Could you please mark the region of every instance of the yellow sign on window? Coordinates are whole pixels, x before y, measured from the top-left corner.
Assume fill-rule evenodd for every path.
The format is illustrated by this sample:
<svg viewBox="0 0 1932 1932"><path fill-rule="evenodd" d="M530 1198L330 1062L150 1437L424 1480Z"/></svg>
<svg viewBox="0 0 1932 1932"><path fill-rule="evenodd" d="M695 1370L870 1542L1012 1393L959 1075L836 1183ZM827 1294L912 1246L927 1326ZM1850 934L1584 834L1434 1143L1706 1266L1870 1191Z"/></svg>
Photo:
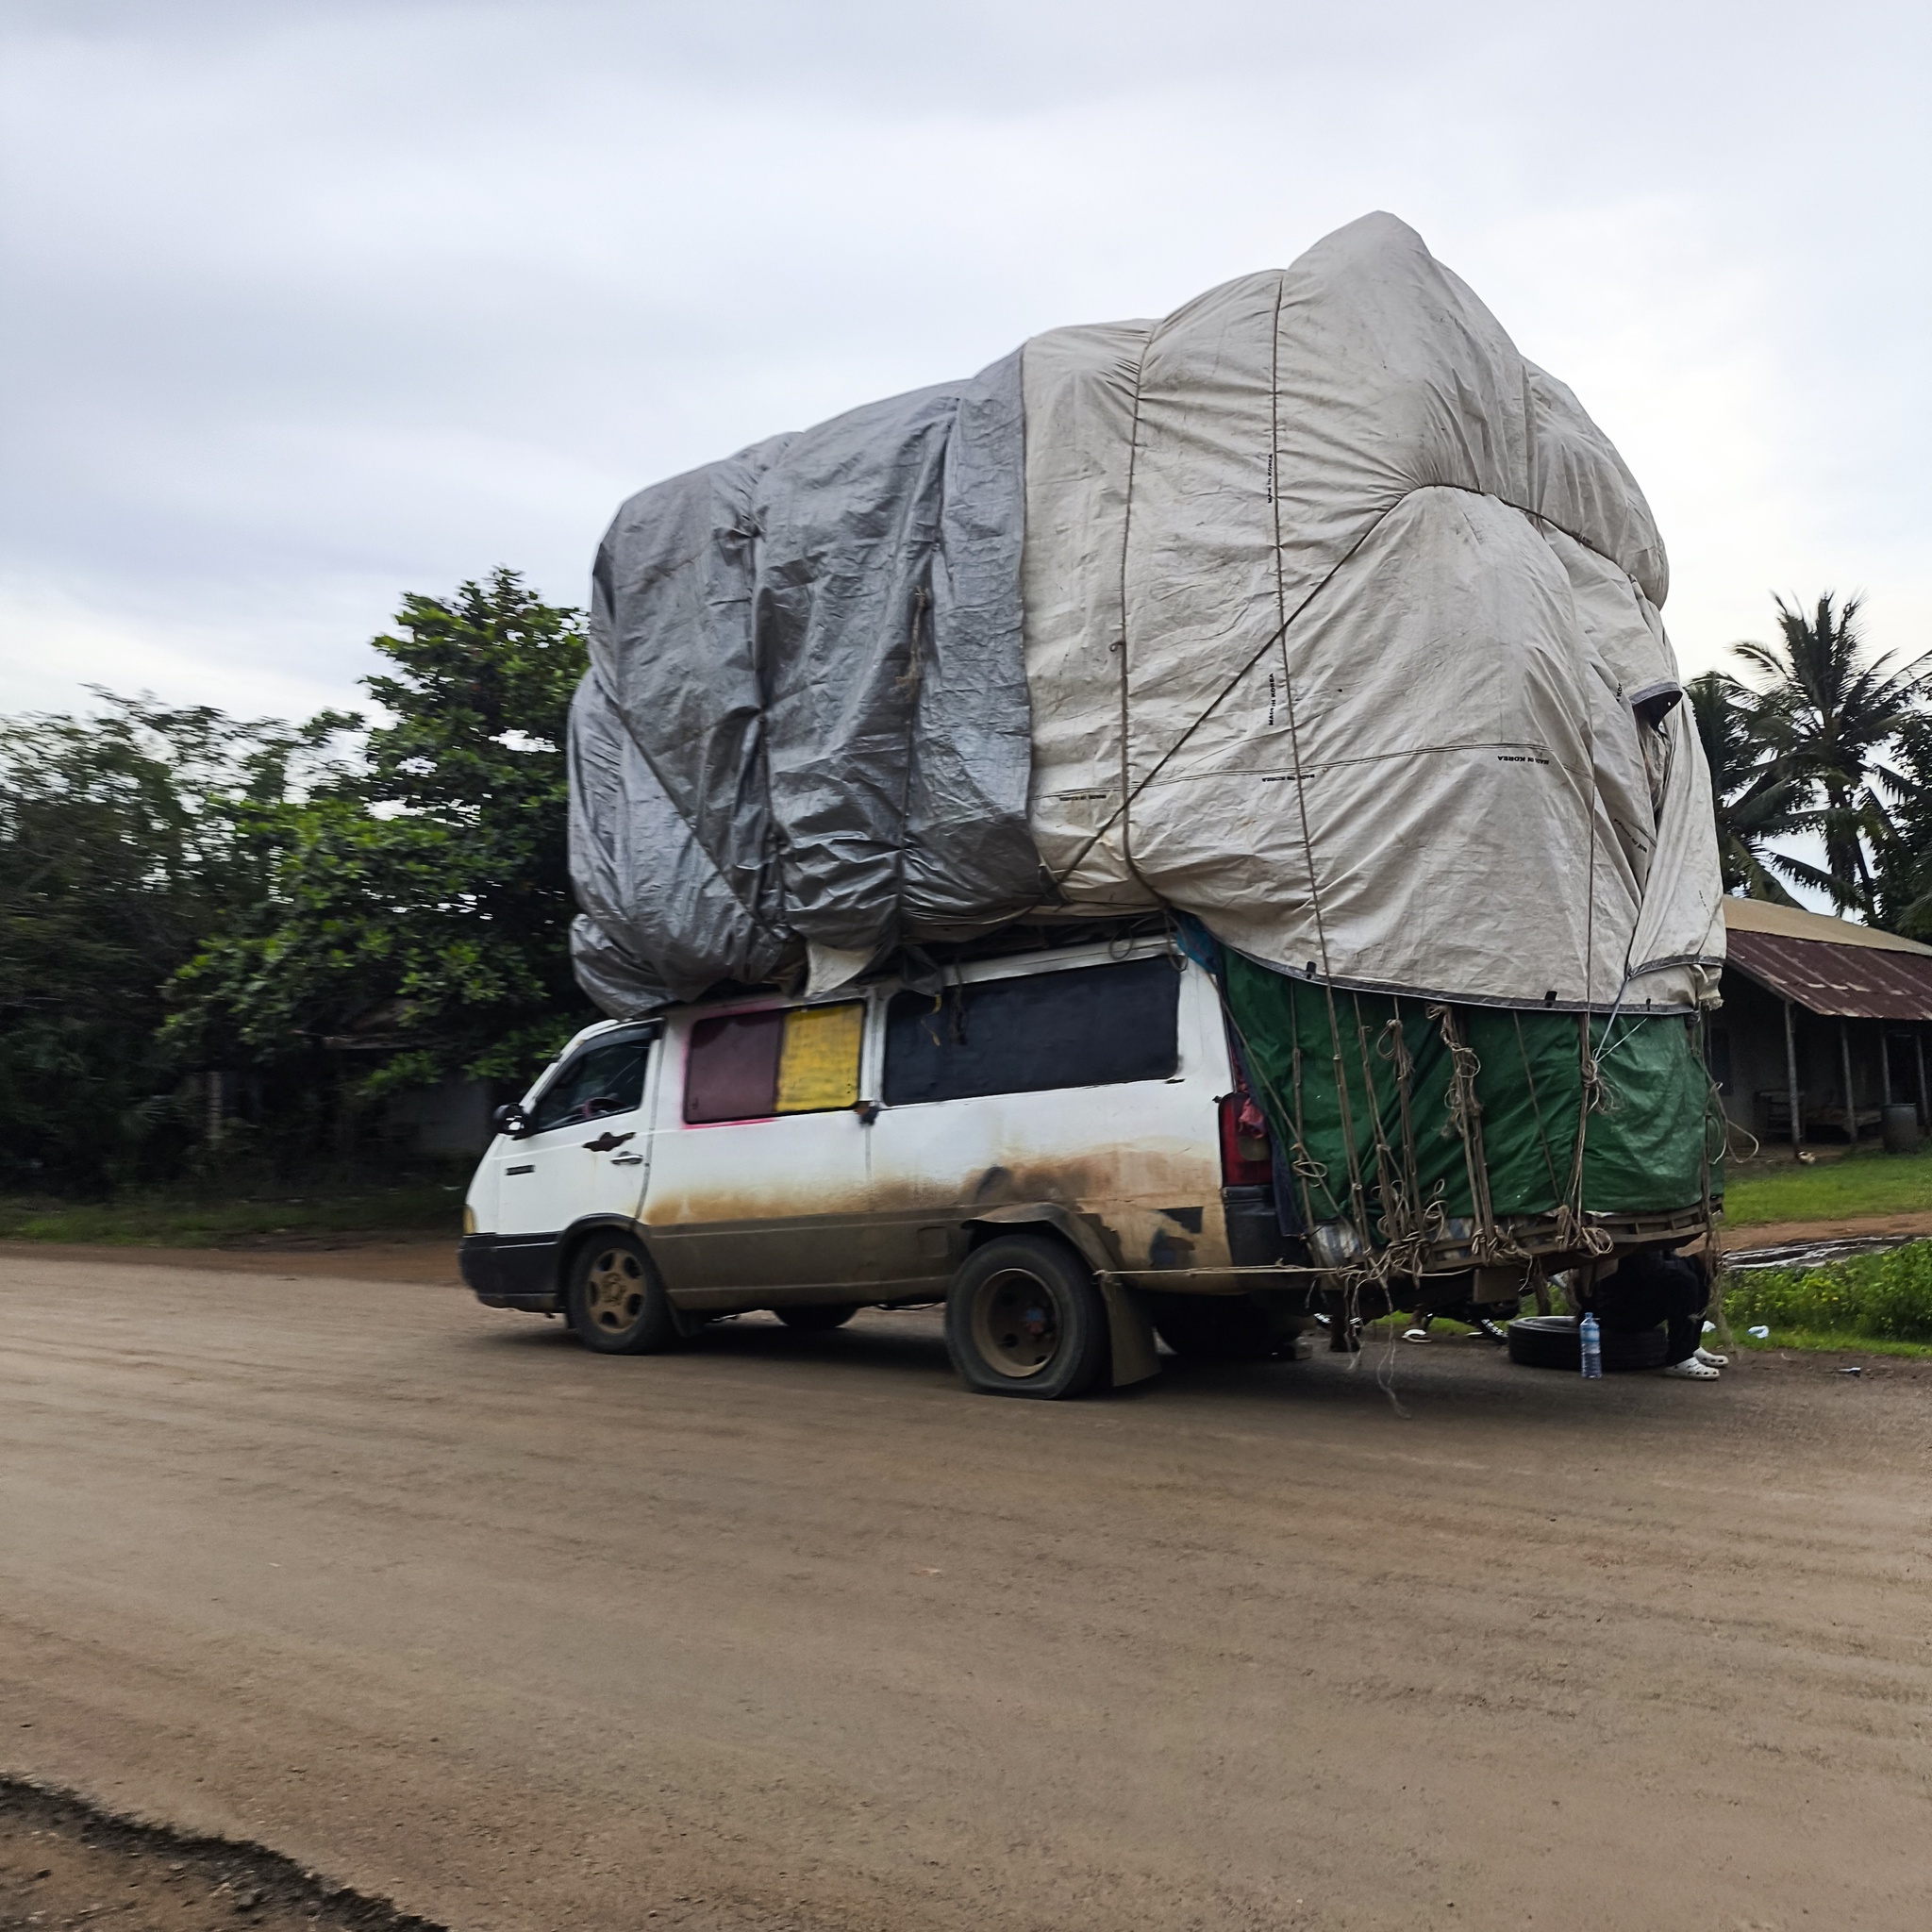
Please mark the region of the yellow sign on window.
<svg viewBox="0 0 1932 1932"><path fill-rule="evenodd" d="M864 1012L862 1002L795 1008L785 1013L777 1085L776 1110L780 1114L850 1108L858 1102Z"/></svg>

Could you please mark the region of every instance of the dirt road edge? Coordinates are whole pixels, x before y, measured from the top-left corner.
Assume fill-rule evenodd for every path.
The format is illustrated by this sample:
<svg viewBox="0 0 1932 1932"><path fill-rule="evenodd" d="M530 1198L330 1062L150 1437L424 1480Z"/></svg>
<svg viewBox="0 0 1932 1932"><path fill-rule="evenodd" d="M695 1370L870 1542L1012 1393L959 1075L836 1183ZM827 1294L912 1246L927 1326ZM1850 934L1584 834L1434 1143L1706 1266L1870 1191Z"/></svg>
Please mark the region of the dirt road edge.
<svg viewBox="0 0 1932 1932"><path fill-rule="evenodd" d="M211 1896L222 1896L242 1924L272 1928L285 1923L323 1928L325 1932L450 1932L440 1923L402 1911L391 1902L337 1885L263 1844L195 1834L112 1813L79 1794L35 1779L0 1774L0 1848L29 1832L108 1860L120 1868L122 1892L145 1880L173 1888L201 1881ZM107 1889L88 1874L49 1865L44 1879L84 1880L79 1889L97 1898Z"/></svg>

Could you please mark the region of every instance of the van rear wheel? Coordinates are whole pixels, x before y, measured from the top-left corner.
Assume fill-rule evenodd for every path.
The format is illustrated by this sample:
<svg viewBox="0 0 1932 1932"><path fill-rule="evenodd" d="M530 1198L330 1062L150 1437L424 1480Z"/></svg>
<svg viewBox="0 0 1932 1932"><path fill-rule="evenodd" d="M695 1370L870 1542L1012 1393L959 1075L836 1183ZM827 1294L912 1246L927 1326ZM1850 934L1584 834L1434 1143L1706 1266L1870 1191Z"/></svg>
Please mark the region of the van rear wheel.
<svg viewBox="0 0 1932 1932"><path fill-rule="evenodd" d="M964 1385L975 1392L1048 1400L1078 1396L1095 1384L1108 1365L1110 1342L1105 1302L1091 1272L1077 1256L1057 1241L1032 1235L1000 1236L974 1250L957 1274L947 1295L945 1324L948 1353Z"/></svg>
<svg viewBox="0 0 1932 1932"><path fill-rule="evenodd" d="M570 1324L587 1349L607 1355L658 1353L676 1344L681 1331L669 1299L640 1242L629 1236L597 1236L581 1245L573 1260L566 1294Z"/></svg>

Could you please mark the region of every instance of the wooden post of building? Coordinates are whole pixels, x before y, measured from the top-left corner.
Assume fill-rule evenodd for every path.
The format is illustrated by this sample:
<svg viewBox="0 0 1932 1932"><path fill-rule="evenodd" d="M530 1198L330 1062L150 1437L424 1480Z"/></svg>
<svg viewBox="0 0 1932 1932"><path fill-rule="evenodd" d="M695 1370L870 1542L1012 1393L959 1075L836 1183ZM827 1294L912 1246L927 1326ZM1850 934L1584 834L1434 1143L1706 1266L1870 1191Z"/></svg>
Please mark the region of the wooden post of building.
<svg viewBox="0 0 1932 1932"><path fill-rule="evenodd" d="M1792 1003L1788 999L1783 1002L1784 1010L1790 1141L1794 1160L1798 1158L1802 1141L1802 1105L1798 1075Z"/></svg>
<svg viewBox="0 0 1932 1932"><path fill-rule="evenodd" d="M1852 1061L1850 1051L1848 1021L1840 1018L1840 1032L1841 1066L1848 1145L1856 1146L1857 1139Z"/></svg>
<svg viewBox="0 0 1932 1932"><path fill-rule="evenodd" d="M1878 1024L1878 1035L1881 1052L1881 1093L1883 1106L1890 1107L1893 1099L1890 1062L1890 1035L1885 1023L1881 1020Z"/></svg>
<svg viewBox="0 0 1932 1932"><path fill-rule="evenodd" d="M1932 1128L1932 1108L1928 1108L1927 1083L1923 1026L1915 1027L1913 1038L1915 1045L1920 1124L1922 1131Z"/></svg>

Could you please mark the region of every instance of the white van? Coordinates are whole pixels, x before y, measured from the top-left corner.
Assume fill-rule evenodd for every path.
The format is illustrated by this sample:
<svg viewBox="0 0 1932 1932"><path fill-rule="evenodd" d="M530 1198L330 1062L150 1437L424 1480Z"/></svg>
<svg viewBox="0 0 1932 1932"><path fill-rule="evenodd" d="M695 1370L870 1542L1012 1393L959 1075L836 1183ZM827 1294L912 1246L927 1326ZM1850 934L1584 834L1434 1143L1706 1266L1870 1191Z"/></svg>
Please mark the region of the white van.
<svg viewBox="0 0 1932 1932"><path fill-rule="evenodd" d="M1304 1321L1245 1289L1286 1281L1241 1272L1287 1259L1263 1143L1241 1135L1224 1020L1211 976L1159 937L950 965L929 991L890 979L804 1001L764 993L681 1008L644 1023L606 1023L578 1035L519 1106L508 1108L470 1188L461 1254L464 1277L486 1305L565 1314L587 1347L611 1355L666 1349L724 1313L768 1308L794 1327L833 1328L861 1307L945 1303L950 1356L971 1390L1051 1399L1155 1373L1154 1329L1183 1353L1258 1356L1290 1348Z"/></svg>

